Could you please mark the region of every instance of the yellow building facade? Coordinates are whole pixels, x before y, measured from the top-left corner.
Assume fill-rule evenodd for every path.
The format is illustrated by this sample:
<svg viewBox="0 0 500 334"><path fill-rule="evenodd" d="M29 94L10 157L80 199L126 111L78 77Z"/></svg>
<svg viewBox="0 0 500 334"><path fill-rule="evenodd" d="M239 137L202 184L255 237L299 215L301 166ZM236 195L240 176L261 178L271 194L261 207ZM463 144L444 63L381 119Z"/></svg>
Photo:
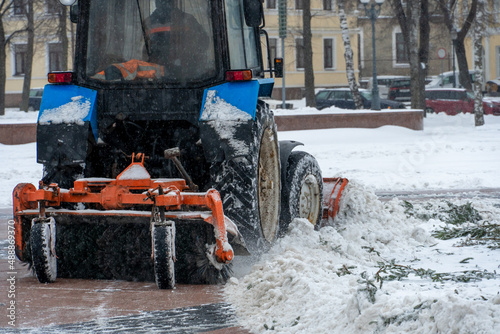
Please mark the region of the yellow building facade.
<svg viewBox="0 0 500 334"><path fill-rule="evenodd" d="M311 0L313 64L315 80L315 86L319 88L341 86L347 86L346 65L344 55L344 45L336 1L332 0ZM286 94L288 99L301 99L304 87L304 71L301 52L303 36L302 8L301 10L302 0L287 0L287 35L284 41L285 77ZM282 58L282 40L279 36L278 16L279 18L278 0L264 0L266 23L265 29L269 35L272 53ZM348 22L350 33L351 46L354 54L354 60L355 72L358 73L359 53L359 30L356 26L356 16L348 12ZM282 79L276 79L275 90L273 97L281 99Z"/></svg>
<svg viewBox="0 0 500 334"><path fill-rule="evenodd" d="M58 22L57 10L61 8L58 0L45 0L40 2L36 2L35 15L35 40L31 86L33 88L39 88L44 87L47 83L47 74L52 71L61 71L68 70L68 68L63 68L63 58L62 45L55 33ZM10 38L10 42L6 48L6 107L19 107L21 100L21 96L26 66L25 56L27 48L27 34L21 31L25 28L27 20L26 15L27 7L22 5L22 1L14 1L13 5L3 18L3 23L7 38ZM72 29L68 20L68 38L71 42ZM71 69L71 56L68 56L68 65Z"/></svg>

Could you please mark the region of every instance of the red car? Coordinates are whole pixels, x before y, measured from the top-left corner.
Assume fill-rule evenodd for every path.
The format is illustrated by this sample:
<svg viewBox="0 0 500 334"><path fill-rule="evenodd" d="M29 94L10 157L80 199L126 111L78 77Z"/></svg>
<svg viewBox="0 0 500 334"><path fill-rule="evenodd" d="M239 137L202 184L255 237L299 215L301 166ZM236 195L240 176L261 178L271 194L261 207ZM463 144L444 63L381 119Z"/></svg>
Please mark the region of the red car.
<svg viewBox="0 0 500 334"><path fill-rule="evenodd" d="M426 99L426 112L428 113L437 112L435 113L444 112L448 115L455 115L459 113L474 113L474 97L473 93L462 88L436 88L434 89L426 89L425 93ZM483 104L484 114L500 115L500 100L496 100L489 97L483 97Z"/></svg>

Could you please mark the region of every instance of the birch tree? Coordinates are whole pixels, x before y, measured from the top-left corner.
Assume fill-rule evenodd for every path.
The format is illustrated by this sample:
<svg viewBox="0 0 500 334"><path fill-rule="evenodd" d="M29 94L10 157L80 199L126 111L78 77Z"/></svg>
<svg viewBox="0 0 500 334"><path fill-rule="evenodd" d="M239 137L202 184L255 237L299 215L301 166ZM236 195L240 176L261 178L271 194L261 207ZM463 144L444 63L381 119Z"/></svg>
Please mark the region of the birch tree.
<svg viewBox="0 0 500 334"><path fill-rule="evenodd" d="M344 45L344 56L346 64L346 72L348 83L352 93L355 104L357 109L363 109L363 103L361 97L359 93L359 89L358 84L356 80L354 68L354 63L353 50L352 50L347 19L345 12L345 0L338 0L338 8L343 41Z"/></svg>
<svg viewBox="0 0 500 334"><path fill-rule="evenodd" d="M422 90L420 86L420 81L419 77L421 73L421 68L422 66L419 60L418 45L418 35L419 11L420 8L419 1L407 1L408 7L409 18L408 22L409 32L409 44L408 52L409 50L410 70L411 77L410 84L410 90L412 93L411 100L411 104L413 108L419 108L419 101Z"/></svg>
<svg viewBox="0 0 500 334"><path fill-rule="evenodd" d="M474 89L474 96L475 94L474 103L475 126L480 126L484 125L484 116L483 103L482 84L484 75L483 64L483 52L482 37L484 29L484 0L479 0L476 17L473 30L474 54L474 68L475 72Z"/></svg>

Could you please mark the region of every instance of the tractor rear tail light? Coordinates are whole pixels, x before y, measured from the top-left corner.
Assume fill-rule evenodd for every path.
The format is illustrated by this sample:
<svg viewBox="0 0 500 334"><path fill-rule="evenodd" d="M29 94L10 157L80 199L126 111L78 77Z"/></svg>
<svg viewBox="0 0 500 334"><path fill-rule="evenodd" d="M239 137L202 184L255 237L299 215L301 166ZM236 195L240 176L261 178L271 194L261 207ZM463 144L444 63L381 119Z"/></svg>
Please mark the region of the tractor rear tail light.
<svg viewBox="0 0 500 334"><path fill-rule="evenodd" d="M229 81L248 81L252 79L252 74L251 70L239 70L237 71L227 71L226 74L226 80Z"/></svg>
<svg viewBox="0 0 500 334"><path fill-rule="evenodd" d="M49 83L58 84L69 84L73 82L73 77L74 73L72 72L50 72L48 75L48 81Z"/></svg>

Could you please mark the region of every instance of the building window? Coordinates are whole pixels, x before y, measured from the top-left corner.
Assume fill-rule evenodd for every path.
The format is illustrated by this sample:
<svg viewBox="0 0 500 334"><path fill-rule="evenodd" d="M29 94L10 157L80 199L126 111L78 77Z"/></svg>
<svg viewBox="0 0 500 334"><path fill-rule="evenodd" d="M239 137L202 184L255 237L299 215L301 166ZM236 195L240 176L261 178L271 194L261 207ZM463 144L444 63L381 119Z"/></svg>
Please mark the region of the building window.
<svg viewBox="0 0 500 334"><path fill-rule="evenodd" d="M17 44L15 45L14 46L14 76L17 76L24 75L26 67L26 61L27 45L25 44Z"/></svg>
<svg viewBox="0 0 500 334"><path fill-rule="evenodd" d="M332 10L332 0L323 0L323 10Z"/></svg>
<svg viewBox="0 0 500 334"><path fill-rule="evenodd" d="M296 46L296 68L299 69L303 69L305 61L304 60L304 50L303 39L297 39L295 40Z"/></svg>
<svg viewBox="0 0 500 334"><path fill-rule="evenodd" d="M331 38L327 38L323 40L324 68L327 69L333 69L334 67L334 54L333 50L334 46L334 40Z"/></svg>
<svg viewBox="0 0 500 334"><path fill-rule="evenodd" d="M408 51L406 45L404 41L403 34L401 33L397 33L395 34L396 44L396 63L409 63L409 56Z"/></svg>
<svg viewBox="0 0 500 334"><path fill-rule="evenodd" d="M303 9L304 7L303 0L295 0L295 8L298 9Z"/></svg>
<svg viewBox="0 0 500 334"><path fill-rule="evenodd" d="M276 0L266 0L266 8L269 9L276 9Z"/></svg>
<svg viewBox="0 0 500 334"><path fill-rule="evenodd" d="M27 14L26 0L14 0L13 3L13 11L14 15L23 15Z"/></svg>
<svg viewBox="0 0 500 334"><path fill-rule="evenodd" d="M62 44L58 43L53 43L55 44L49 44L49 72L57 71L61 71L65 70L62 65L63 65L63 51Z"/></svg>

